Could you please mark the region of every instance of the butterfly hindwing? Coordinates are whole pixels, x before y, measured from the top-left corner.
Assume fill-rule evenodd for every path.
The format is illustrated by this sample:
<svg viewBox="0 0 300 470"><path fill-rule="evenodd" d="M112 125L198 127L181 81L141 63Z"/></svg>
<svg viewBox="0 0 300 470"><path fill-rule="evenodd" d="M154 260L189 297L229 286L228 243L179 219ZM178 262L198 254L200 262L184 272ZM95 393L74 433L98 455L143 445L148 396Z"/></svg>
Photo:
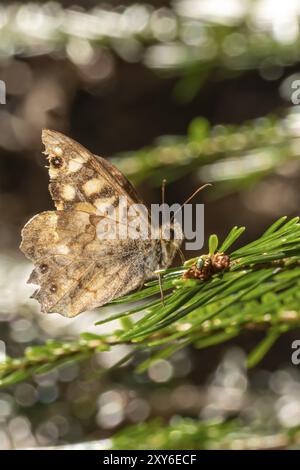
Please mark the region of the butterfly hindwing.
<svg viewBox="0 0 300 470"><path fill-rule="evenodd" d="M152 245L141 240L99 240L97 232L97 225L101 221L101 217L81 211L71 210L69 211L47 211L33 217L25 226L22 232L22 242L20 247L24 254L34 262L35 267L28 281L41 286L32 296L39 301L44 312L56 312L66 316L73 317L82 311L102 305L117 297L126 293L142 284L147 276L149 268L143 262L145 256L151 255Z"/></svg>

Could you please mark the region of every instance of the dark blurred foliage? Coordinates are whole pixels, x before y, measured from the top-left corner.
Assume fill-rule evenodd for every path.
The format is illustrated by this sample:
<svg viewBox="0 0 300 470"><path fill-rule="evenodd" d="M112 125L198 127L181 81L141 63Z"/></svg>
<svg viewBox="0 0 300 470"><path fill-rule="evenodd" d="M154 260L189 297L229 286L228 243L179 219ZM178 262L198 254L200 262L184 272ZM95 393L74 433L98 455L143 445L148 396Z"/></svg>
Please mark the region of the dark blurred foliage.
<svg viewBox="0 0 300 470"><path fill-rule="evenodd" d="M106 48L100 47L95 53L90 63L77 65L60 52L7 58L1 62L1 78L7 83L7 104L0 109L1 195L2 226L1 231L1 245L15 248L19 242L20 228L30 215L52 206L47 190L47 173L44 168L40 139L41 128L48 127L63 131L73 137L95 153L110 156L117 152L136 149L152 143L154 138L161 135L185 134L192 118L199 115L206 117L212 124L238 123L276 111L286 104L278 92L283 80L297 70L297 66L291 66L282 71L277 79L266 80L258 69L223 79L217 71L203 85L193 100L188 103L179 102L174 92L178 79L175 73L163 76L139 62L128 63ZM254 213L245 202L246 196L235 194L209 206L206 215L207 232L225 233L233 224L247 224L249 236L258 234L265 225L284 211L287 215L295 213L293 204L260 213ZM198 183L189 177L169 187L167 192L170 201L181 201L191 193ZM160 196L149 187L144 186L140 191L147 202L158 201ZM276 176L274 182L281 191L289 191L289 181ZM165 2L154 2L155 7Z"/></svg>

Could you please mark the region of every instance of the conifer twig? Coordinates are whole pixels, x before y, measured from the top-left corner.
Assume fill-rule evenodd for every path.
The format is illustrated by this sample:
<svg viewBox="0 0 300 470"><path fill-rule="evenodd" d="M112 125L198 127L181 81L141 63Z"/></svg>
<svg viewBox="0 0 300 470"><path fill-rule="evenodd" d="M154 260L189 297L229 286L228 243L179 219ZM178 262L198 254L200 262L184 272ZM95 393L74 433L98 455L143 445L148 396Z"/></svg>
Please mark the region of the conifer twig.
<svg viewBox="0 0 300 470"><path fill-rule="evenodd" d="M86 56L78 53L76 46L90 46L94 49L104 47L111 50L128 62L140 60L150 67L156 69L183 73L183 79L176 93L184 99L190 99L214 70L225 72L229 70L240 73L250 69L261 68L266 75L274 67L290 66L298 62L299 34L291 41L274 37L274 21L270 15L269 26L261 27L260 12L251 4L236 17L228 18L225 13L216 7L214 17L209 16L188 7L184 1L176 1L172 7L155 9L145 3L121 7L99 5L91 9L64 8L57 3L49 2L42 4L31 2L27 4L14 3L1 8L1 55L5 57L17 54L23 54L27 56L61 51L66 51L71 60L79 67L89 55L94 58L88 47L84 49ZM294 14L289 8L287 12L287 24L291 14L297 22L297 10L295 6ZM169 25L167 29L161 26L165 20Z"/></svg>
<svg viewBox="0 0 300 470"><path fill-rule="evenodd" d="M210 273L210 277L200 275L196 277L199 258L191 259L182 266L164 270L162 286L165 293L165 303L163 307L158 296L160 287L157 280L151 281L141 290L111 303L126 306L123 311L98 321L100 334L82 333L81 339L69 342L59 341L52 341L40 346L33 346L27 349L23 357L15 359L9 358L0 365L0 385L5 386L24 380L33 375L44 373L72 361L81 361L90 357L97 351L106 351L119 344L131 345L132 350L128 357L122 359L122 364L139 350L147 350L152 353L147 360L139 364L137 370L144 371L155 360L168 357L178 350L188 345L201 349L227 341L250 329L262 329L266 331L266 337L249 356L247 365L252 367L258 363L281 335L300 326L300 226L297 218L289 220L284 216L278 220L258 239L234 251L230 251L232 244L242 235L244 228L234 227L221 245L214 234L210 240L210 254L201 257L225 256L229 257L230 262L225 269ZM123 326L109 335L101 335L101 324L117 319L123 319Z"/></svg>
<svg viewBox="0 0 300 470"><path fill-rule="evenodd" d="M242 189L282 167L290 161L300 162L299 139L299 124L300 116L299 111L291 108L284 118L271 116L253 120L240 125L218 125L211 128L205 118L197 118L192 121L186 136L178 137L162 137L152 146L133 152L126 152L112 158L113 163L117 165L134 183L139 184L145 181L157 187L165 176L169 182L177 180L186 175L192 175L202 181L218 182L217 189L214 193L217 197L224 193Z"/></svg>

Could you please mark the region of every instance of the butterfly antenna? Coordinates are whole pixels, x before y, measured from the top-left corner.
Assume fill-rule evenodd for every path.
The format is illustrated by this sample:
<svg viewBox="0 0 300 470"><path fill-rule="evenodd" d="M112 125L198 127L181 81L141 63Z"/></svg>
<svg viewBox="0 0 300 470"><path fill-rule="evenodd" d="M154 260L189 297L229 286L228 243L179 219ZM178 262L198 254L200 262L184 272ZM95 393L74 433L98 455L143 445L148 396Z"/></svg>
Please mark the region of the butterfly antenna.
<svg viewBox="0 0 300 470"><path fill-rule="evenodd" d="M165 192L167 180L165 179L162 180L161 193L161 200L163 206L165 203ZM159 228L160 234L160 240L162 240L162 225L160 225L160 230Z"/></svg>
<svg viewBox="0 0 300 470"><path fill-rule="evenodd" d="M165 303L164 302L164 293L162 285L162 278L161 274L158 274L158 280L161 298L161 301L164 308ZM165 203L165 192L167 180L165 179L162 180L161 193L161 202L163 206ZM162 225L160 225L160 240L162 240Z"/></svg>
<svg viewBox="0 0 300 470"><path fill-rule="evenodd" d="M163 179L162 182L161 192L161 196L162 204L166 203L165 202L165 192L167 180L165 179Z"/></svg>
<svg viewBox="0 0 300 470"><path fill-rule="evenodd" d="M210 183L206 183L198 188L192 195L187 198L187 199L173 215L171 220L171 224L173 222L176 215L184 206L186 204L192 200L198 193L207 187L209 187L213 185Z"/></svg>

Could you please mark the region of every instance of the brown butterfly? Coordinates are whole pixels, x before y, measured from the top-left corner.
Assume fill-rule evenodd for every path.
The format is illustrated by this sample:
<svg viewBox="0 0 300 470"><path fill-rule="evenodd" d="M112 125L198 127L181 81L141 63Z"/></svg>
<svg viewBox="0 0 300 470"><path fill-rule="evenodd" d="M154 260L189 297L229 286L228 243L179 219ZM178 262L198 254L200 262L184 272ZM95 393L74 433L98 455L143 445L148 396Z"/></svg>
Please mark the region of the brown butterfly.
<svg viewBox="0 0 300 470"><path fill-rule="evenodd" d="M94 155L75 141L56 131L44 130L42 136L46 155L49 160L50 192L57 210L43 212L33 217L23 228L20 249L36 265L27 282L39 285L39 289L31 296L39 301L43 312L50 313L56 312L68 317L73 317L86 310L101 306L142 286L146 280L152 278L157 269L169 266L182 242L182 237L175 239L155 239L139 237L131 238L99 239L97 227L103 220L106 206L118 208L121 196L126 199L128 211L133 204L142 204L134 188L119 170L105 159ZM145 224L151 224L148 219Z"/></svg>

